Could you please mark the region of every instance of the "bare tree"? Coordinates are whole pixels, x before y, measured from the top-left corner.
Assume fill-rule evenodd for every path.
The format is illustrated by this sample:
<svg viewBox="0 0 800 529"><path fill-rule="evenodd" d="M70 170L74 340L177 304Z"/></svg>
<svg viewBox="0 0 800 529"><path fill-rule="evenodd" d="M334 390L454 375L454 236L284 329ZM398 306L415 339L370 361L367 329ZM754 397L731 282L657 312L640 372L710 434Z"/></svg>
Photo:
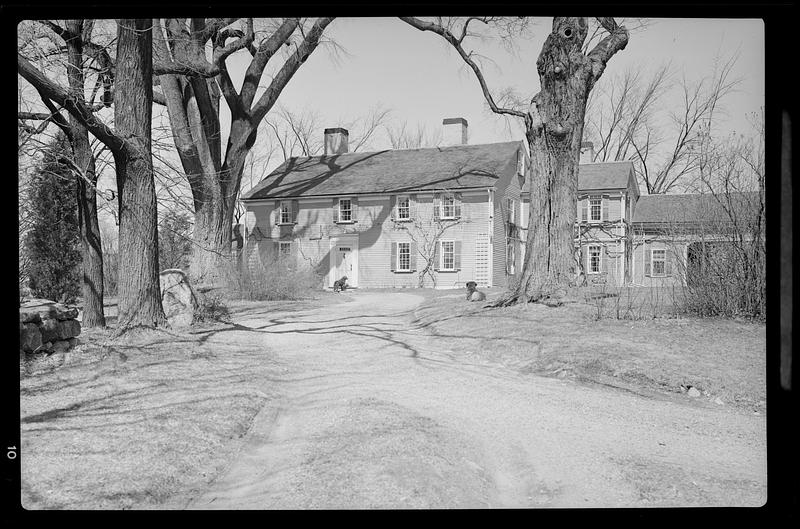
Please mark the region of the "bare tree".
<svg viewBox="0 0 800 529"><path fill-rule="evenodd" d="M734 91L742 79L731 76L738 56L733 55L726 59L716 59L714 71L698 80L691 80L684 77L676 83L672 82L669 64L661 66L648 78L644 78L639 70L630 70L603 80L591 94L587 112L585 138L590 139L596 144L595 161L633 160L638 179L649 194L665 193L691 184L697 174L699 159L697 155L700 141L723 110L722 104L727 95ZM681 103L671 110L658 104L664 96L672 94Z"/></svg>
<svg viewBox="0 0 800 529"><path fill-rule="evenodd" d="M198 279L213 278L225 259L230 255L233 217L247 155L256 141L258 126L275 104L281 92L299 68L322 41L323 33L333 18L322 18L312 21L294 18L268 22L264 31L259 33L260 43L255 45L257 37L252 18L245 20L242 27L231 27L238 19L216 19L194 18L157 20L155 28L155 50L158 61L183 67L155 68L169 115L176 147L193 195L195 218L193 232L195 246L190 267L191 274ZM247 68L241 89L237 91L227 69L226 59L239 50L247 50L252 58ZM231 113L227 142L223 152L219 102L220 98L224 99ZM287 50L284 63L271 72L271 82L265 87L260 84L269 62L281 56L281 50ZM206 55L210 45L211 59ZM263 88L260 98L255 94Z"/></svg>
<svg viewBox="0 0 800 529"><path fill-rule="evenodd" d="M423 124L418 124L415 130L410 128L406 120L402 124L398 124L386 126L386 132L392 149L414 149L438 146L442 141L442 134L441 130L434 132L429 131Z"/></svg>
<svg viewBox="0 0 800 529"><path fill-rule="evenodd" d="M153 327L166 325L159 288L156 208L151 147L152 83L152 21L148 19L119 19L117 23L117 48L113 96L115 129L98 119L89 105L73 96L72 91L61 86L47 77L25 58L18 53L18 72L52 105L60 105L79 121L89 132L105 144L114 156L120 216L119 253L120 258L119 279L119 317L117 334L138 327ZM110 93L105 103L111 104Z"/></svg>
<svg viewBox="0 0 800 529"><path fill-rule="evenodd" d="M400 17L416 29L436 33L453 47L476 76L486 101L493 112L523 120L531 158L530 187L531 203L526 255L519 284L498 301L498 305L565 297L568 288L581 279L580 264L575 256L573 235L577 206L577 171L587 100L593 86L602 75L609 60L628 44L629 31L612 18L597 18L604 35L591 50L582 50L589 31L588 19L581 17L554 17L551 30L539 54L537 66L541 89L532 99L528 108L500 106L493 97L475 53L465 47L465 41L473 35L471 28L477 23L488 29L497 25L510 41L525 19L496 19L489 17L471 17L458 21L438 19L431 22L412 17Z"/></svg>

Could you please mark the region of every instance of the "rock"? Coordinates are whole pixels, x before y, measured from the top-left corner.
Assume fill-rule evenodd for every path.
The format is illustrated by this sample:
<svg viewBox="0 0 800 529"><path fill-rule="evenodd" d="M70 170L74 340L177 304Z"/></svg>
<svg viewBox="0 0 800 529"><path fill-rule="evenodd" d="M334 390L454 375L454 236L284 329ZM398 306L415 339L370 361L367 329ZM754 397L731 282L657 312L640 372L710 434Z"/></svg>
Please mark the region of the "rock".
<svg viewBox="0 0 800 529"><path fill-rule="evenodd" d="M160 277L160 284L163 308L169 323L172 327L185 327L192 324L195 310L198 306L197 297L185 273L179 269L169 269L161 272Z"/></svg>
<svg viewBox="0 0 800 529"><path fill-rule="evenodd" d="M74 348L75 347L79 344L79 340L78 339L73 337L68 340L70 348Z"/></svg>
<svg viewBox="0 0 800 529"><path fill-rule="evenodd" d="M41 323L41 318L37 312L33 311L29 311L20 309L20 323Z"/></svg>
<svg viewBox="0 0 800 529"><path fill-rule="evenodd" d="M55 341L59 336L59 321L55 319L50 318L44 319L39 327L42 337L42 342L48 342Z"/></svg>
<svg viewBox="0 0 800 529"><path fill-rule="evenodd" d="M33 299L20 305L20 313L24 313L28 314L35 313L43 320L50 319L66 320L76 318L79 310L75 307L69 307L63 304L49 300L41 299Z"/></svg>
<svg viewBox="0 0 800 529"><path fill-rule="evenodd" d="M42 335L38 326L34 323L26 323L24 324L20 324L20 347L23 351L32 352L42 345Z"/></svg>
<svg viewBox="0 0 800 529"><path fill-rule="evenodd" d="M701 394L699 390L696 389L698 388L692 387L688 389L688 395L691 397L699 397Z"/></svg>
<svg viewBox="0 0 800 529"><path fill-rule="evenodd" d="M724 405L724 402L720 399L722 398L717 397L714 399L714 403L718 405Z"/></svg>
<svg viewBox="0 0 800 529"><path fill-rule="evenodd" d="M49 341L45 343L40 347L38 352L52 352L53 350L53 343Z"/></svg>
<svg viewBox="0 0 800 529"><path fill-rule="evenodd" d="M70 320L58 321L57 327L58 331L57 335L58 339L63 340L67 340L76 336L80 335L81 330L80 323L76 320Z"/></svg>
<svg viewBox="0 0 800 529"><path fill-rule="evenodd" d="M67 340L60 340L53 343L53 352L65 352L69 350L70 348L69 341Z"/></svg>

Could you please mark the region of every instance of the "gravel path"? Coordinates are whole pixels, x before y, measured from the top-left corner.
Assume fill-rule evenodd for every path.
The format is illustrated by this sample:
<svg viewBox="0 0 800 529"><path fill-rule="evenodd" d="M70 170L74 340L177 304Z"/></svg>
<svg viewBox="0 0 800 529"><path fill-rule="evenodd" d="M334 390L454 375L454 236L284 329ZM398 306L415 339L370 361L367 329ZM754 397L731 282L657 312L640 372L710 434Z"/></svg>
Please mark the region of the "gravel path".
<svg viewBox="0 0 800 529"><path fill-rule="evenodd" d="M721 506L761 506L766 500L766 418L723 409L706 409L563 380L520 374L495 365L466 363L446 340L435 340L411 324L422 296L404 293L348 292L341 297L348 302L283 315L251 313L238 315L239 331L222 333L210 340L235 340L238 333L263 332L263 342L288 366L284 377L272 382L285 397L277 405L266 408L256 417L239 456L210 487L182 504L189 509L426 508Z"/></svg>

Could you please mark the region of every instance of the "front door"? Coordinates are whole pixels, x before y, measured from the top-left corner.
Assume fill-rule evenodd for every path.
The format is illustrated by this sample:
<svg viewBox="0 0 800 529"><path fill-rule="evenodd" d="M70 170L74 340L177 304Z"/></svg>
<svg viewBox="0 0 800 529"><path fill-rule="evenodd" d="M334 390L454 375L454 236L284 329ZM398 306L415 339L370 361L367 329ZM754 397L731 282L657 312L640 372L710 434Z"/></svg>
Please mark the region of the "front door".
<svg viewBox="0 0 800 529"><path fill-rule="evenodd" d="M358 286L358 275L357 248L355 242L341 242L337 243L334 249L335 266L331 284L344 276L348 278L347 282L350 287L354 287Z"/></svg>

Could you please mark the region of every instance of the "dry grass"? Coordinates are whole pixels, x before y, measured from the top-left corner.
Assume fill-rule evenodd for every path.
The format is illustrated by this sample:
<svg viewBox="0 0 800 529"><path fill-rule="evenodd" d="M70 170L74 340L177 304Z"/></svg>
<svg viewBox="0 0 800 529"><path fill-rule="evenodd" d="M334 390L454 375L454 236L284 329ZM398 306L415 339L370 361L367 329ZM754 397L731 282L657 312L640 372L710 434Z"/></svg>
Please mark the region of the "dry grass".
<svg viewBox="0 0 800 529"><path fill-rule="evenodd" d="M246 433L255 414L275 396L264 392L268 379L281 370L270 351L226 337L229 343L214 339L214 331L224 326L216 325L186 333L148 331L110 343L109 332L91 331L80 337L85 344L64 357L65 363L59 366L42 361L29 366L29 373L21 377L22 505L28 509L120 509L156 506L178 491L200 487L213 479L240 444L236 441Z"/></svg>
<svg viewBox="0 0 800 529"><path fill-rule="evenodd" d="M445 338L454 351L511 367L523 372L572 378L609 385L644 394L682 394L681 385L697 387L704 394L695 401L712 403L719 398L724 404L761 413L766 412L766 332L763 324L723 319L667 318L633 320L597 319L597 308L593 302L565 304L559 307L549 307L538 304L495 309L484 308L483 304L466 302L462 296L439 296L425 302L417 311L417 322L434 335ZM500 293L489 292L489 301Z"/></svg>

